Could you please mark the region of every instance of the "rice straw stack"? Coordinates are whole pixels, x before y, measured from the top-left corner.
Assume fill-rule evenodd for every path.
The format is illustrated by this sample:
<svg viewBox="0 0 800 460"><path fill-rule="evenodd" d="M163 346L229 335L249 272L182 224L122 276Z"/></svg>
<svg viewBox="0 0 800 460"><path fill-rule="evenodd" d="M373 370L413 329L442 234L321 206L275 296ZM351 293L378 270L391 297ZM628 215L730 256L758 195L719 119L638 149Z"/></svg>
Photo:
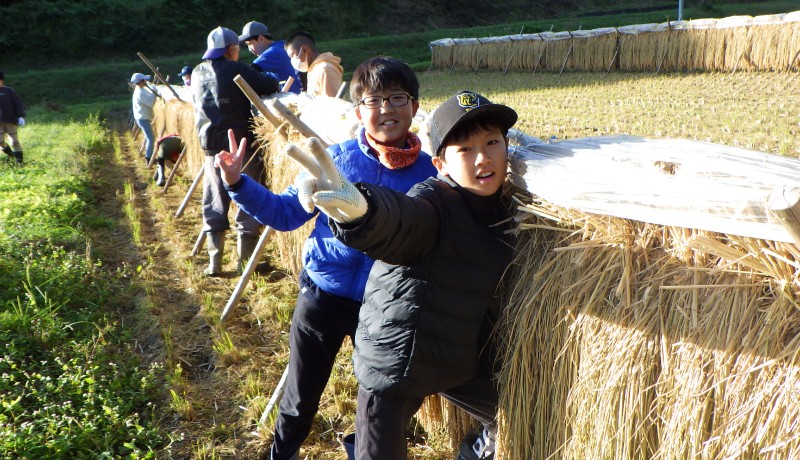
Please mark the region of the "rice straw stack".
<svg viewBox="0 0 800 460"><path fill-rule="evenodd" d="M800 250L793 245L573 212L541 201L520 208L532 220L522 224L514 287L500 335L507 341L504 367L501 376L501 459L557 459L800 458L800 309L797 302Z"/></svg>

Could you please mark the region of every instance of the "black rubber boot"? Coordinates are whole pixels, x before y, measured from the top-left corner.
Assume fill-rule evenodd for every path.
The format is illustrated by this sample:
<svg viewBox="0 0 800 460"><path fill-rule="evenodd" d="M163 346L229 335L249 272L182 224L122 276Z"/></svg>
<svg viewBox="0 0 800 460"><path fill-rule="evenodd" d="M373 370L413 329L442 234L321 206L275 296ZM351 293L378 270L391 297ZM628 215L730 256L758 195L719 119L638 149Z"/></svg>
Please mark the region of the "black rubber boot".
<svg viewBox="0 0 800 460"><path fill-rule="evenodd" d="M225 236L225 232L209 232L207 235L207 248L209 256L209 266L204 271L205 276L219 276L222 271L222 259L224 250Z"/></svg>
<svg viewBox="0 0 800 460"><path fill-rule="evenodd" d="M11 148L7 145L2 148L2 150L3 152L10 157L13 157L13 152Z"/></svg>
<svg viewBox="0 0 800 460"><path fill-rule="evenodd" d="M23 152L21 151L15 151L17 152L13 152L13 155L16 160L16 163L19 165L23 164Z"/></svg>

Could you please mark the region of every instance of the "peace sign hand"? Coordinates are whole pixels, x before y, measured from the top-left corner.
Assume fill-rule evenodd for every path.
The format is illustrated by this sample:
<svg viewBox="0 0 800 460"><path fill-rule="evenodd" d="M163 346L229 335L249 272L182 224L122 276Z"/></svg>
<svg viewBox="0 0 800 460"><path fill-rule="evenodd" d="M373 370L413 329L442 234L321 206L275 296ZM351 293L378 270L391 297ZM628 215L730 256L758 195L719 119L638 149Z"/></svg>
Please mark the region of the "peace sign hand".
<svg viewBox="0 0 800 460"><path fill-rule="evenodd" d="M214 166L220 169L222 179L225 184L230 185L236 184L240 180L242 167L242 163L247 144L246 138L242 138L240 143L237 143L233 129L228 129L229 147L229 151L222 151L215 156Z"/></svg>
<svg viewBox="0 0 800 460"><path fill-rule="evenodd" d="M307 144L311 154L290 143L285 150L288 155L303 166L307 170L307 174L301 174L296 182L300 203L309 212L313 211L314 204L335 221L341 223L350 223L358 220L366 214L368 206L364 197L353 184L341 175L328 154L316 138L311 138Z"/></svg>

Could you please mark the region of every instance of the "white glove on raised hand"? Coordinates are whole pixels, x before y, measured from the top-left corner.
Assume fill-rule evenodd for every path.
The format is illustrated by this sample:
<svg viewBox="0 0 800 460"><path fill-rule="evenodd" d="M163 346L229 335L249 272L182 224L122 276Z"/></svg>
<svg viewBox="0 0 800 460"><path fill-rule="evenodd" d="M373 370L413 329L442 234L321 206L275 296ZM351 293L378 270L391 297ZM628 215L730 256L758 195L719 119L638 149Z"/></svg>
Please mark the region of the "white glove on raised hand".
<svg viewBox="0 0 800 460"><path fill-rule="evenodd" d="M24 127L26 122L25 123L25 119L23 117L19 117L18 122L18 126L20 127Z"/></svg>
<svg viewBox="0 0 800 460"><path fill-rule="evenodd" d="M298 190L298 199L305 210L311 212L314 204L335 221L341 223L355 222L366 214L368 206L364 197L353 184L341 175L334 165L332 160L316 138L310 138L308 147L313 156L292 144L287 145L287 154L306 168L308 175L300 174L295 184Z"/></svg>

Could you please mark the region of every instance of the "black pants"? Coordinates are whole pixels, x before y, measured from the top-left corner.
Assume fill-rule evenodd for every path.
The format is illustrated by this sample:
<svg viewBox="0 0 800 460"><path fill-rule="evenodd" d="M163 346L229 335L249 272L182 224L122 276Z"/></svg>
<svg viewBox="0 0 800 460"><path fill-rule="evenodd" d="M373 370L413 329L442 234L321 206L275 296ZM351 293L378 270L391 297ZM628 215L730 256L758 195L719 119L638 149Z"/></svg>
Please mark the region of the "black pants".
<svg viewBox="0 0 800 460"><path fill-rule="evenodd" d="M407 455L406 427L423 402L424 397L407 397L370 393L359 386L357 403L355 448L357 460L405 460ZM492 433L496 432L495 416L497 411L498 397L497 383L489 371L482 372L470 381L439 394L458 407L464 410L480 422Z"/></svg>
<svg viewBox="0 0 800 460"><path fill-rule="evenodd" d="M300 276L300 288L290 328L290 351L287 377L282 398L279 405L272 449L272 460L286 460L297 452L309 433L323 392L330 376L336 356L346 336L353 337L358 319L358 313L361 302L327 293L314 284L303 270Z"/></svg>

